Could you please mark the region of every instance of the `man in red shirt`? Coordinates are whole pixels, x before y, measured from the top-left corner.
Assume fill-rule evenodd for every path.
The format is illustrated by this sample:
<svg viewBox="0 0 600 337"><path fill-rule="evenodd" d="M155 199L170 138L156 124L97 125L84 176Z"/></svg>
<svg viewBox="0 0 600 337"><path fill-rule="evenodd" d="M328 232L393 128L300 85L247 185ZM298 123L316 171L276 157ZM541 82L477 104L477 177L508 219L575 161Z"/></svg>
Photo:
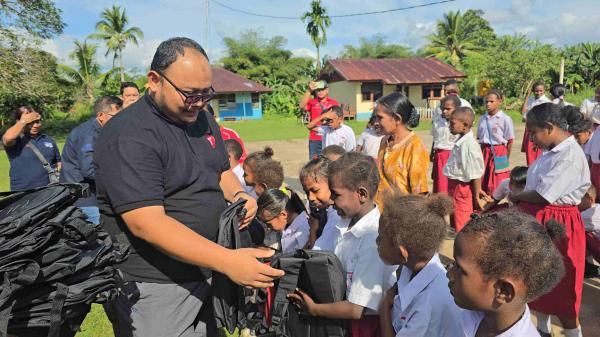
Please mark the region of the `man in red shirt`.
<svg viewBox="0 0 600 337"><path fill-rule="evenodd" d="M333 106L339 106L338 102L328 96L329 92L327 81L317 81L319 82L310 81L307 90L302 97L299 104L300 109L303 109L309 113L310 119L311 121L319 117L324 112ZM322 136L315 131L311 130L309 137L309 160L315 158L321 153L322 147Z"/></svg>
<svg viewBox="0 0 600 337"><path fill-rule="evenodd" d="M230 139L234 139L241 145L242 149L242 155L239 160L240 165L246 160L247 152L243 141L237 132L232 129L223 126L219 124L221 134L223 141ZM206 106L206 108L212 116L216 119L214 110L210 104Z"/></svg>

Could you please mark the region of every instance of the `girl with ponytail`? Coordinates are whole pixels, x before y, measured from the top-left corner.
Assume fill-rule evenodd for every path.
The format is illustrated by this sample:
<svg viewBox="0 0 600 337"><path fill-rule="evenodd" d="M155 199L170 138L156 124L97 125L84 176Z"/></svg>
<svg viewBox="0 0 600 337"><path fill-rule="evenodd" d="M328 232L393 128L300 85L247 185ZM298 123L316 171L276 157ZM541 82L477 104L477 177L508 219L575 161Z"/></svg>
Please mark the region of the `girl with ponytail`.
<svg viewBox="0 0 600 337"><path fill-rule="evenodd" d="M526 125L532 140L536 146L545 151L528 170L526 186L522 192L509 194L509 198L524 211L534 217L545 226L550 222L556 220L565 228L566 237L554 242L564 258L565 275L553 290L536 300L530 303L530 307L537 312L538 329L545 333L549 333L550 315L558 316L566 336L582 336L578 319L581 302L585 259L585 230L582 218L577 206L581 201L591 184L589 167L584 153L572 133L584 116L576 110L550 103L546 103L535 107L529 112Z"/></svg>
<svg viewBox="0 0 600 337"><path fill-rule="evenodd" d="M420 117L419 113L405 95L401 93L392 93L377 100L374 111L375 117L375 126L383 137L378 156L378 167L381 178L376 199L378 205L381 206L383 194L387 191L396 191L406 194L419 194L428 192L427 174L430 161L428 152L422 141L411 129L418 126Z"/></svg>

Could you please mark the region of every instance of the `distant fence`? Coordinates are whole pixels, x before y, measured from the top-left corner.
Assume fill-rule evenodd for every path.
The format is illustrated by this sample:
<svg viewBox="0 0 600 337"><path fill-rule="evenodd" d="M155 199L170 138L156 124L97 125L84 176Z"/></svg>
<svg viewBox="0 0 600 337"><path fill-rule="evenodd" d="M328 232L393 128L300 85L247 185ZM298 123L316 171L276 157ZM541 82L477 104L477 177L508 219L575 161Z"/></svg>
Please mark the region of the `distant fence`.
<svg viewBox="0 0 600 337"><path fill-rule="evenodd" d="M434 108L422 107L416 107L416 110L419 112L421 121L422 120L431 120L435 109Z"/></svg>

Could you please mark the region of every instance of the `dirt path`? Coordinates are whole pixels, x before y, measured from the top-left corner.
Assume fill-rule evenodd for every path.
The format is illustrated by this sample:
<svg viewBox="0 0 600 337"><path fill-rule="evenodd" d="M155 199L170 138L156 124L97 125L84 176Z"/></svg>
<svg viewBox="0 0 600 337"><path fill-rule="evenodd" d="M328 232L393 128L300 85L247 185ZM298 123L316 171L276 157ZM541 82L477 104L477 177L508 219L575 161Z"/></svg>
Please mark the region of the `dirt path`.
<svg viewBox="0 0 600 337"><path fill-rule="evenodd" d="M261 150L266 146L271 146L274 150L274 158L282 163L286 177L286 182L291 187L297 191L303 191L298 180L298 173L300 169L308 160L308 143L306 139L296 139L298 140L276 141L266 141L245 143L249 152ZM585 337L600 337L600 278L594 279L586 279L584 286L581 320ZM523 126L516 126L516 138L512 148L511 157L512 166L526 165L524 154L520 152L523 134ZM446 257L451 258L453 241L452 239L447 239L443 244L441 252ZM429 149L431 147L432 139L428 131L418 131L417 134L424 142ZM555 324L553 327L554 336L561 336L559 327Z"/></svg>

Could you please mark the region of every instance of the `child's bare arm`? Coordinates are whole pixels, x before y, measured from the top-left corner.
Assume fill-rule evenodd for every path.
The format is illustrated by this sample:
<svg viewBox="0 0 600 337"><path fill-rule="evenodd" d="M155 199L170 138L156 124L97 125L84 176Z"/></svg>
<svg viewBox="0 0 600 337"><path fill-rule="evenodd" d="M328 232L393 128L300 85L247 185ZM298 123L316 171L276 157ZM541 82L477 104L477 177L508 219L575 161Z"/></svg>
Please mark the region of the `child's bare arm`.
<svg viewBox="0 0 600 337"><path fill-rule="evenodd" d="M321 317L343 319L358 319L362 318L364 307L352 303L348 301L340 301L332 303L327 303L319 304L314 302L310 296L301 290L297 290L297 291L288 295L292 302L307 315Z"/></svg>
<svg viewBox="0 0 600 337"><path fill-rule="evenodd" d="M485 197L488 195L482 191L481 184L481 178L477 178L479 179L475 179L471 180L471 188L473 192L473 197L472 195L474 209L479 211L483 210L485 203Z"/></svg>

